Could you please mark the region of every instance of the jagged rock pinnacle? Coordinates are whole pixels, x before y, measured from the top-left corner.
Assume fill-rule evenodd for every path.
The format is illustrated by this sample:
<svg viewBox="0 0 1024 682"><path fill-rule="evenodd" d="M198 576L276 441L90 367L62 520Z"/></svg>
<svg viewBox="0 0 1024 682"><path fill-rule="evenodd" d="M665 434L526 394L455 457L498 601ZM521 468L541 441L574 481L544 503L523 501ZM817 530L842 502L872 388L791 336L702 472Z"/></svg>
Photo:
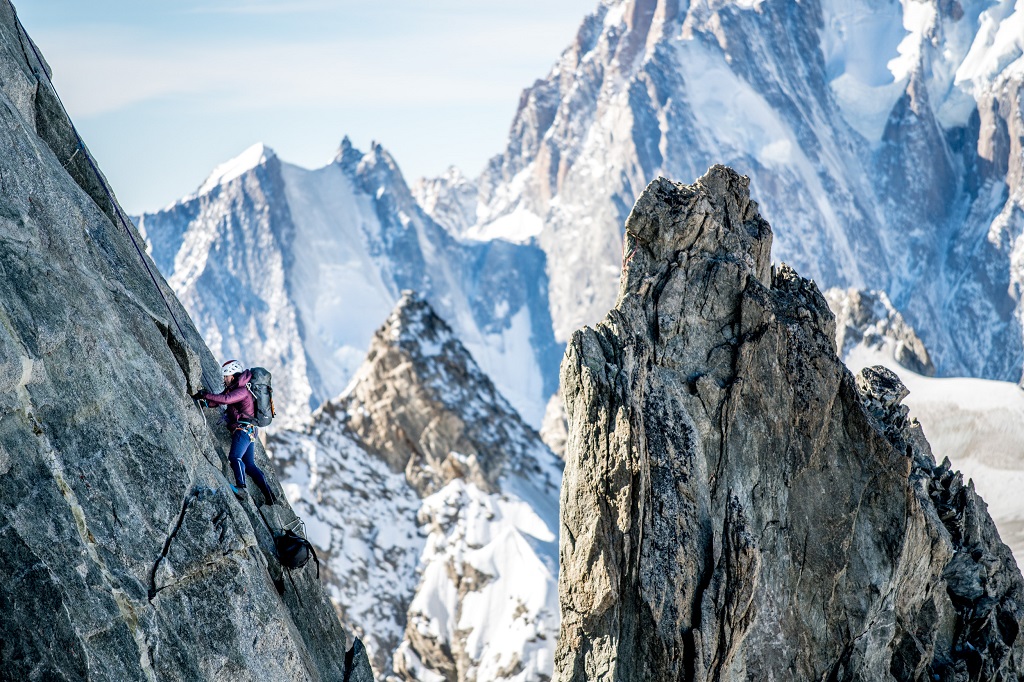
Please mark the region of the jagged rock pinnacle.
<svg viewBox="0 0 1024 682"><path fill-rule="evenodd" d="M376 452L396 471L402 471L421 495L430 494L455 477L463 478L488 491L495 490L498 477L510 468L516 468L519 457L538 437L500 394L447 324L420 294L406 290L385 323L375 334L365 362L344 396L326 409L346 409L349 426L367 447Z"/></svg>
<svg viewBox="0 0 1024 682"><path fill-rule="evenodd" d="M723 166L715 165L693 186L686 186L661 178L654 180L639 197L626 222L627 252L636 248L625 277L621 279L620 299L627 291L638 289L637 278L649 277L676 253L701 254L741 260L751 274L767 285L770 281L771 228L758 214L756 203L749 198L749 180ZM712 202L711 197L721 198Z"/></svg>
<svg viewBox="0 0 1024 682"><path fill-rule="evenodd" d="M562 387L569 425L563 488L560 590L563 620L555 666L556 680L742 680L755 679L914 680L995 679L1021 669L1023 648L1017 636L1024 614L1024 583L1007 547L1002 544L980 498L945 466L937 468L918 424L905 420L902 384L878 370L867 371L859 385L835 355L835 320L818 288L785 265L773 269L769 259L771 231L748 196L747 180L718 165L689 187L658 178L642 193L627 221L627 251L617 304L600 325L574 333L562 364Z"/></svg>

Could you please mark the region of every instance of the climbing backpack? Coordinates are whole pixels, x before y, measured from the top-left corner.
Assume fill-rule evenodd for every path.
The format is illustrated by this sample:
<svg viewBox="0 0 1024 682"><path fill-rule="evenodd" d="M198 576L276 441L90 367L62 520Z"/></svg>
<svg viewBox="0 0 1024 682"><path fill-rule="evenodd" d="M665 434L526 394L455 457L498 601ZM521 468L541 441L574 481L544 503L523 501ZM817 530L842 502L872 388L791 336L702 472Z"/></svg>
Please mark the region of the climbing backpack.
<svg viewBox="0 0 1024 682"><path fill-rule="evenodd" d="M319 580L319 560L311 543L301 535L290 529L286 529L274 532L274 541L279 561L283 567L294 570L306 566L311 556L317 564L317 576Z"/></svg>
<svg viewBox="0 0 1024 682"><path fill-rule="evenodd" d="M273 401L273 392L271 382L271 373L263 367L254 367L250 369L251 377L246 386L254 398L255 406L254 422L256 426L264 427L270 424L276 414Z"/></svg>

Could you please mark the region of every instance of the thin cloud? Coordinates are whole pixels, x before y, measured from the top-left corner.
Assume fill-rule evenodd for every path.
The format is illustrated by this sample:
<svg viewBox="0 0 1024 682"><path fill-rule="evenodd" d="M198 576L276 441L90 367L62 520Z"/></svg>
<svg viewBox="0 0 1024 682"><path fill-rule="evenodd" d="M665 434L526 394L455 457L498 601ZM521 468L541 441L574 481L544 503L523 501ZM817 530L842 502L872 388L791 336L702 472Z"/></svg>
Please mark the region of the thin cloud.
<svg viewBox="0 0 1024 682"><path fill-rule="evenodd" d="M349 47L331 43L283 43L267 46L254 45L174 46L160 51L144 50L126 40L83 41L80 36L68 35L55 40L47 50L56 65L54 80L66 102L78 116L90 117L110 113L138 103L173 97L187 96L204 98L208 106L221 110L263 108L340 107L358 105L378 106L475 103L488 103L510 99L509 85L496 82L490 74L479 72L475 74L414 64L401 67L401 55L368 61Z"/></svg>
<svg viewBox="0 0 1024 682"><path fill-rule="evenodd" d="M193 190L215 165L260 138L265 140L287 159L310 167L325 162L342 131L363 147L371 139L381 140L395 153L408 177L436 173L451 163L476 170L502 145L521 90L547 71L578 30L580 19L602 0L397 0L386 3L357 0L187 0L177 3L133 3L129 12L118 9L125 1L99 2L86 13L70 0L52 0L75 11L55 12L30 1L24 13L27 27L54 70L54 81L73 117L79 120L127 205L137 210L158 206Z"/></svg>
<svg viewBox="0 0 1024 682"><path fill-rule="evenodd" d="M219 5L206 5L183 10L187 14L201 14L208 15L212 14L229 15L269 15L327 11L335 8L334 3L321 0L310 0L303 2L270 2L256 3L252 2L223 4Z"/></svg>
<svg viewBox="0 0 1024 682"><path fill-rule="evenodd" d="M501 58L515 48L522 35L542 36L556 30L542 22L531 21L515 26L496 26L467 35L456 27L404 38L399 52L387 37L367 36L343 41L255 40L240 37L210 42L186 42L163 40L115 26L91 26L88 31L59 30L40 34L38 38L55 69L54 80L62 96L77 116L101 116L139 103L177 97L201 97L209 107L223 111L232 109L371 106L474 105L508 101L511 109L520 90L538 74L535 66L522 67L523 60L551 64L555 58L521 49L516 62Z"/></svg>

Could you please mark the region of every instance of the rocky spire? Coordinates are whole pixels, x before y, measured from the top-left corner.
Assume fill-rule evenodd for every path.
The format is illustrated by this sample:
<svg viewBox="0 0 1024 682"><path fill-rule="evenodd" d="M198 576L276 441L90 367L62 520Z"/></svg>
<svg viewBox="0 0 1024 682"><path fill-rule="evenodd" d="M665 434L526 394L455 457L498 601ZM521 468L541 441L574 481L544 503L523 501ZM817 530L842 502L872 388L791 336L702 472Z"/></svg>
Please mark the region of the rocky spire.
<svg viewBox="0 0 1024 682"><path fill-rule="evenodd" d="M488 491L494 491L499 476L520 465L520 460L540 442L536 432L522 421L448 326L419 294L406 290L390 316L374 336L366 360L343 397L326 409L345 409L348 413L348 425L364 445L386 460L395 471L403 471L421 495L428 495L454 478L463 478Z"/></svg>
<svg viewBox="0 0 1024 682"><path fill-rule="evenodd" d="M325 572L346 621L365 637L377 672L382 678L395 673L403 679L498 680L538 681L549 679L558 625L557 586L557 501L562 465L498 392L450 328L420 295L407 290L383 326L375 334L366 360L344 395L320 408L305 430L272 435L269 445L282 468L294 503L308 518L327 565Z"/></svg>
<svg viewBox="0 0 1024 682"><path fill-rule="evenodd" d="M835 355L835 321L817 287L787 267L770 265L771 231L748 196L748 180L718 165L689 187L658 178L641 194L627 221L627 260L616 305L600 325L574 333L562 365L562 384L569 426L562 504L560 595L563 619L554 679L677 680L810 679L859 680L994 679L1022 668L1024 649L1017 635L1024 613L1024 580L972 487L945 464L937 468L918 424L906 421L899 379L884 370L868 371L857 382Z"/></svg>

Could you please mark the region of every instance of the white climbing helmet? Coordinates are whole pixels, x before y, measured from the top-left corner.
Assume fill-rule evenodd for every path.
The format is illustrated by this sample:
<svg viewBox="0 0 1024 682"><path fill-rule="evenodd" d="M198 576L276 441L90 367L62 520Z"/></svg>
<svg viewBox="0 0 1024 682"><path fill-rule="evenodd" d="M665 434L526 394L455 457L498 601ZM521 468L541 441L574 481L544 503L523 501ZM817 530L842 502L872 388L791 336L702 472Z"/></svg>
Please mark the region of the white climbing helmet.
<svg viewBox="0 0 1024 682"><path fill-rule="evenodd" d="M225 377L232 376L239 373L243 373L244 369L240 363L236 360L229 360L222 365L222 375Z"/></svg>

